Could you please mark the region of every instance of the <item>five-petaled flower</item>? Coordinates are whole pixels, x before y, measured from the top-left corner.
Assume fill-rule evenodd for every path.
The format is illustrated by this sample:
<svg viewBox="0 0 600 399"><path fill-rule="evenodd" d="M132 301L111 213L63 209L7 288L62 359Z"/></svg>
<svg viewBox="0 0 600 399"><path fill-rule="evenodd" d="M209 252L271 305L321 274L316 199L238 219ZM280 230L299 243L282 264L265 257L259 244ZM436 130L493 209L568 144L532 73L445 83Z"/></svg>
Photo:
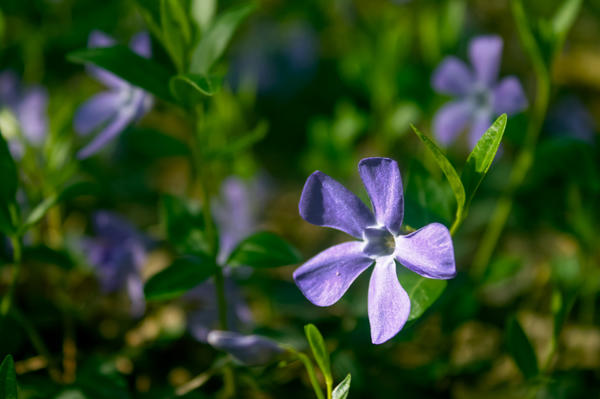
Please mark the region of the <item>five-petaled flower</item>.
<svg viewBox="0 0 600 399"><path fill-rule="evenodd" d="M82 105L77 111L74 121L74 128L80 135L87 135L97 130L102 129L91 142L76 155L81 159L86 158L97 152L133 122L141 118L150 108L153 101L151 96L142 89L135 87L111 73L98 67L90 66L87 71L99 81L109 87L110 90L99 93ZM147 58L151 56L150 36L145 32L137 33L132 39L130 46L135 53ZM99 31L94 31L89 36L88 47L92 48L99 47L106 47L115 45L114 39Z"/></svg>
<svg viewBox="0 0 600 399"><path fill-rule="evenodd" d="M473 39L469 45L468 53L473 69L473 71L461 60L453 56L446 57L435 71L432 78L432 86L439 93L455 96L456 99L443 106L437 113L433 122L433 129L438 139L443 145L447 145L451 142L465 129L469 127L469 141L471 148L475 147L476 143L490 125L493 117L505 113L509 115L522 111L527 107L527 101L520 83L516 77L510 76L498 81L503 42L499 36L481 36Z"/></svg>
<svg viewBox="0 0 600 399"><path fill-rule="evenodd" d="M330 306L338 301L357 277L375 262L375 266L371 276L368 295L368 313L371 329L371 336L373 344L380 344L392 338L402 329L410 313L410 298L400 284L396 272L396 261L411 270L425 277L439 279L451 279L456 273L453 246L450 234L446 227L438 223L433 223L407 235L401 235L404 209L403 190L399 168L394 160L386 158L367 158L360 161L358 169L373 207L374 213L356 196L337 181L319 171L314 172L306 181L299 204L300 215L310 223L340 230L360 240L347 242L330 247L309 260L294 272L294 280L304 295L317 306Z"/></svg>

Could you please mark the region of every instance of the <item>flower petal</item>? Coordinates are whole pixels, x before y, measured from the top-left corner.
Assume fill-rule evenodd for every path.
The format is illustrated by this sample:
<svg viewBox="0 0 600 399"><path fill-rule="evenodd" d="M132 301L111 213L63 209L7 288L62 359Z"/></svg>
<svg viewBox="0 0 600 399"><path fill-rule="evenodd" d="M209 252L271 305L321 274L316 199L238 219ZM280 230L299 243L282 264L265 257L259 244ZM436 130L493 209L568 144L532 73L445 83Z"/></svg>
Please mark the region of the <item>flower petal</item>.
<svg viewBox="0 0 600 399"><path fill-rule="evenodd" d="M17 110L18 118L24 135L31 144L37 146L42 144L45 139L48 125L47 114L48 95L45 89L39 86L33 86L25 91Z"/></svg>
<svg viewBox="0 0 600 399"><path fill-rule="evenodd" d="M146 58L150 58L152 54L151 47L150 35L146 32L139 32L131 38L130 44L130 48L136 53L141 56Z"/></svg>
<svg viewBox="0 0 600 399"><path fill-rule="evenodd" d="M488 36L480 36L472 40L469 45L469 57L475 71L476 78L479 82L487 87L491 87L497 80L500 66L503 44L502 38L493 34Z"/></svg>
<svg viewBox="0 0 600 399"><path fill-rule="evenodd" d="M301 216L310 223L321 226L330 227L343 231L361 240L363 229L376 223L372 213L360 199L338 182L320 171L315 171L306 181L299 204L299 211Z"/></svg>
<svg viewBox="0 0 600 399"><path fill-rule="evenodd" d="M527 108L528 102L521 85L518 79L512 75L501 80L493 90L493 102L494 112L498 114L506 113L509 115L517 113Z"/></svg>
<svg viewBox="0 0 600 399"><path fill-rule="evenodd" d="M128 295L131 303L131 313L134 317L138 317L142 316L145 310L145 300L143 288L143 283L139 275L135 274L130 274L127 278L126 284L127 288Z"/></svg>
<svg viewBox="0 0 600 399"><path fill-rule="evenodd" d="M454 101L445 105L437 111L433 121L433 130L439 142L445 146L449 145L463 131L470 120L474 111L472 105L467 101Z"/></svg>
<svg viewBox="0 0 600 399"><path fill-rule="evenodd" d="M80 135L85 135L90 133L116 115L122 103L122 96L120 92L114 91L105 91L94 96L84 103L77 111L74 118L74 128Z"/></svg>
<svg viewBox="0 0 600 399"><path fill-rule="evenodd" d="M470 90L473 84L474 80L471 72L462 60L452 56L449 56L444 59L434 72L432 78L432 87L439 93L458 96L466 95Z"/></svg>
<svg viewBox="0 0 600 399"><path fill-rule="evenodd" d="M228 353L241 363L250 366L266 365L276 360L283 350L276 342L264 337L256 335L245 335L234 332L214 330L209 333L207 339L208 343L212 346Z"/></svg>
<svg viewBox="0 0 600 399"><path fill-rule="evenodd" d="M404 266L413 271L425 277L439 279L448 279L453 278L456 274L456 270L452 240L449 231L444 225L437 223L432 223L412 233L405 236L400 236L396 238L396 251L394 255L397 260Z"/></svg>
<svg viewBox="0 0 600 399"><path fill-rule="evenodd" d="M133 120L133 116L129 113L121 112L107 125L105 129L96 136L88 145L78 152L77 157L80 159L84 159L96 153L110 141L127 127Z"/></svg>
<svg viewBox="0 0 600 399"><path fill-rule="evenodd" d="M403 218L404 205L402 181L397 162L388 158L364 158L359 163L359 172L373 206L377 222L387 227L388 230L395 235L399 234Z"/></svg>
<svg viewBox="0 0 600 399"><path fill-rule="evenodd" d="M483 110L478 111L472 119L469 135L469 140L470 148L473 149L476 145L479 140L491 125L491 117L490 113Z"/></svg>
<svg viewBox="0 0 600 399"><path fill-rule="evenodd" d="M371 336L373 344L381 344L387 341L393 337L402 329L406 322L410 313L410 298L399 282L396 272L396 264L392 256L378 259L372 274L369 286L368 303L368 314L371 331Z"/></svg>
<svg viewBox="0 0 600 399"><path fill-rule="evenodd" d="M363 243L354 241L336 245L325 250L307 261L294 272L293 277L298 287L309 301L318 306L329 306L337 302L343 295L352 283L374 261L362 253Z"/></svg>

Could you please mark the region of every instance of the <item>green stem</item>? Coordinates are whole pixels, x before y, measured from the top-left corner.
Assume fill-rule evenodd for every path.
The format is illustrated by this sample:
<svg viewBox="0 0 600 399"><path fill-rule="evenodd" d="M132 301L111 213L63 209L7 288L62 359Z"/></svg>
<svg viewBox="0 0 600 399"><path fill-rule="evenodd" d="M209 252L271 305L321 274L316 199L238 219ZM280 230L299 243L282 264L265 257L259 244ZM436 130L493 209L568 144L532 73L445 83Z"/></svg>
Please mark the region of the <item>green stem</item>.
<svg viewBox="0 0 600 399"><path fill-rule="evenodd" d="M530 56L536 78L536 94L523 146L515 161L511 171L507 187L498 202L492 216L473 261L473 275L480 277L484 274L512 209L514 195L525 179L533 163L537 141L546 115L549 101L551 86L549 70L545 64L534 37L528 27L518 22L517 26L522 44ZM513 0L511 4L513 13L517 21L524 21L525 17L521 0Z"/></svg>
<svg viewBox="0 0 600 399"><path fill-rule="evenodd" d="M315 371L314 367L308 356L303 353L294 350L293 353L304 365L308 375L314 391L318 399L325 399L325 398L319 384ZM328 391L328 398L330 398L329 393Z"/></svg>
<svg viewBox="0 0 600 399"><path fill-rule="evenodd" d="M11 242L13 251L13 261L11 273L11 279L9 285L8 291L4 297L2 301L1 308L1 312L3 316L7 315L11 308L12 303L17 282L20 273L22 250L20 239L17 237L10 237Z"/></svg>

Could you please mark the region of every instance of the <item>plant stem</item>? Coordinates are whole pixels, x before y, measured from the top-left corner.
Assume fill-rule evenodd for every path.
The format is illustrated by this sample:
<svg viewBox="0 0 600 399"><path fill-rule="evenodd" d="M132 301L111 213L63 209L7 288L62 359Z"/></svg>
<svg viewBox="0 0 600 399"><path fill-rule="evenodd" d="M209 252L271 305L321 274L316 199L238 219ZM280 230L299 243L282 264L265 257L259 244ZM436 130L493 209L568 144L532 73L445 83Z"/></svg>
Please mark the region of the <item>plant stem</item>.
<svg viewBox="0 0 600 399"><path fill-rule="evenodd" d="M11 279L8 290L2 301L1 308L1 312L3 316L6 316L10 311L18 278L20 273L22 251L20 239L17 237L10 237L10 241L12 246L13 254L13 261L11 273Z"/></svg>
<svg viewBox="0 0 600 399"><path fill-rule="evenodd" d="M308 356L303 353L294 350L293 352L298 359L303 363L307 372L312 385L314 391L318 399L325 399L316 376L315 370ZM328 398L329 397L329 391L328 393Z"/></svg>
<svg viewBox="0 0 600 399"><path fill-rule="evenodd" d="M507 187L498 202L474 258L473 265L473 274L477 277L484 275L501 234L511 212L513 203L513 198L516 191L526 178L527 174L533 163L537 141L546 115L549 101L551 85L548 67L546 66L532 32L520 23L516 23L523 46L531 58L536 79L536 92L523 146L517 157L510 175ZM516 20L522 22L525 18L522 3L518 0L512 2L512 10Z"/></svg>

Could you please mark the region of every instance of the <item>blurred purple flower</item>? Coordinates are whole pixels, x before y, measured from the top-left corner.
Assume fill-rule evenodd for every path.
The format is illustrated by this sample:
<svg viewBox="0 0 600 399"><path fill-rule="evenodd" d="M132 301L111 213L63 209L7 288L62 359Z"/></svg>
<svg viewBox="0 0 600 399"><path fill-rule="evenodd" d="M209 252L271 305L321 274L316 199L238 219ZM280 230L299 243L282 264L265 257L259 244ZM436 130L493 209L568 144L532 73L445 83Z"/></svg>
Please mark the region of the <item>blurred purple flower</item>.
<svg viewBox="0 0 600 399"><path fill-rule="evenodd" d="M432 223L410 234L400 235L404 209L403 187L398 166L394 160L386 158L367 158L360 161L358 169L374 209L374 213L356 196L337 181L319 171L314 172L306 181L299 204L300 215L308 222L320 226L331 227L345 232L362 241L350 241L330 247L309 260L294 272L294 280L307 299L317 306L330 306L338 301L356 278L375 262L369 285L368 310L373 344L380 344L390 339L402 329L410 313L410 298L400 284L396 272L396 261L424 277L438 279L450 279L456 275L456 271L452 240L448 229L440 223Z"/></svg>
<svg viewBox="0 0 600 399"><path fill-rule="evenodd" d="M556 104L552 108L548 115L545 125L546 130L554 135L569 136L576 139L590 143L594 140L595 123L593 118L584 105L576 96L569 96L562 99Z"/></svg>
<svg viewBox="0 0 600 399"><path fill-rule="evenodd" d="M36 85L23 87L18 77L13 71L8 70L0 73L0 108L6 108L13 114L17 121L24 139L32 146L40 146L44 141L48 130L47 111L48 96L46 89L41 86ZM22 142L18 140L10 140L10 145L13 156L18 157L22 156L23 150ZM10 133L5 131L4 134Z"/></svg>
<svg viewBox="0 0 600 399"><path fill-rule="evenodd" d="M100 280L102 291L107 292L115 292L125 288L131 301L131 313L135 316L141 316L145 309L145 303L141 271L146 259L146 252L150 243L148 239L139 232L130 224L118 215L105 211L99 211L93 215L93 224L96 237L84 241L83 246L90 264L95 267Z"/></svg>
<svg viewBox="0 0 600 399"><path fill-rule="evenodd" d="M109 72L97 67L89 66L87 72L110 89L94 96L86 102L78 109L74 119L74 128L80 135L87 135L97 130L102 129L92 141L76 155L81 159L86 158L97 152L133 122L139 120L152 106L152 97L145 91L132 85ZM145 31L135 35L131 40L130 47L136 53L147 58L151 57L150 37ZM99 31L94 31L89 35L88 47L107 47L115 44L114 39Z"/></svg>
<svg viewBox="0 0 600 399"><path fill-rule="evenodd" d="M244 300L239 288L234 282L231 275L231 270L224 264L231 252L238 243L256 230L261 212L268 195L268 183L262 175L247 182L234 176L224 179L219 196L213 203L213 212L216 223L219 229L220 247L217 262L224 268L225 276L225 287L227 302L228 325L230 329L235 330L252 322L251 313ZM188 330L198 340L205 343L208 333L218 325L218 308L214 282L210 280L195 288L184 296L185 300L192 308L187 315Z"/></svg>
<svg viewBox="0 0 600 399"><path fill-rule="evenodd" d="M257 85L258 92L264 94L289 95L303 86L312 77L317 65L318 40L312 28L305 24L299 22L283 25L267 21L263 21L253 25L243 40L233 51L234 55L228 79L235 88L248 80Z"/></svg>
<svg viewBox="0 0 600 399"><path fill-rule="evenodd" d="M209 344L216 348L224 351L228 353L235 359L241 363L248 366L259 366L266 365L275 361L284 351L276 342L264 337L256 335L243 335L235 332L214 330L209 333L207 340Z"/></svg>
<svg viewBox="0 0 600 399"><path fill-rule="evenodd" d="M470 129L469 138L470 148L474 147L479 139L492 123L492 118L503 113L510 115L524 110L527 106L527 100L519 80L515 76L510 76L498 81L503 42L499 36L480 36L470 41L468 54L473 68L472 71L465 63L454 56L450 56L443 60L434 73L432 79L432 86L439 93L455 96L456 99L443 106L434 117L433 129L440 143L448 146L466 127Z"/></svg>

